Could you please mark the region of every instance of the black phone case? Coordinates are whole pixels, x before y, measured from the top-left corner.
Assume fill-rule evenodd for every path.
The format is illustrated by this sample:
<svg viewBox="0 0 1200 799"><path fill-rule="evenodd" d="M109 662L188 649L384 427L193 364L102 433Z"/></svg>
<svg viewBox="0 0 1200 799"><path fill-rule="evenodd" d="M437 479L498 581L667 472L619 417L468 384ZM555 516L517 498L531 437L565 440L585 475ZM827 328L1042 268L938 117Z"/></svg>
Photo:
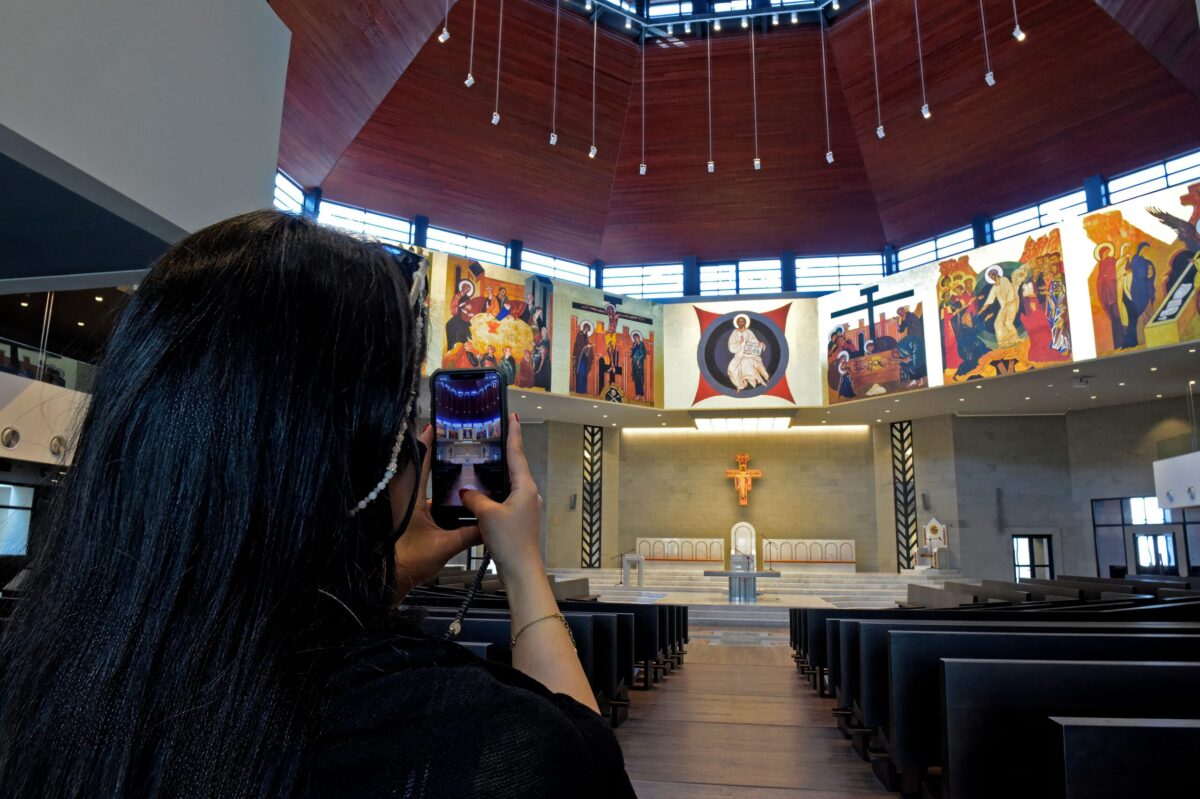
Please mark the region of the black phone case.
<svg viewBox="0 0 1200 799"><path fill-rule="evenodd" d="M437 412L435 382L440 375L451 375L452 377L477 378L487 374L495 374L500 382L501 458L504 497L496 500L503 501L511 489L507 460L507 441L509 424L507 406L507 385L504 374L495 369L485 368L469 368L465 369L440 369L431 374L429 379L430 403L430 423L434 425L435 435L433 446L434 466L437 460L436 421ZM435 501L431 510L436 523L446 530L474 523L477 519L463 506L440 506ZM435 486L433 493L435 497L440 496ZM430 473L437 473L434 468Z"/></svg>

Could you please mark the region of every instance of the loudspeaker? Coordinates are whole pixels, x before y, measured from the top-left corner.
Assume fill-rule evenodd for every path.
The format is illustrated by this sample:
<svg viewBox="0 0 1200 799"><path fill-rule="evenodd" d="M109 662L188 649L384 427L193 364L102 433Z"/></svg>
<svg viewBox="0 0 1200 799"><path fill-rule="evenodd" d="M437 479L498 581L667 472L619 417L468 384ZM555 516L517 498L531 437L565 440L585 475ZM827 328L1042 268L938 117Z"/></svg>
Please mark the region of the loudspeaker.
<svg viewBox="0 0 1200 799"><path fill-rule="evenodd" d="M576 510L577 500L577 494L571 494L569 500L569 510Z"/></svg>
<svg viewBox="0 0 1200 799"><path fill-rule="evenodd" d="M922 509L928 511L931 507L927 493L922 492L920 496L921 496Z"/></svg>

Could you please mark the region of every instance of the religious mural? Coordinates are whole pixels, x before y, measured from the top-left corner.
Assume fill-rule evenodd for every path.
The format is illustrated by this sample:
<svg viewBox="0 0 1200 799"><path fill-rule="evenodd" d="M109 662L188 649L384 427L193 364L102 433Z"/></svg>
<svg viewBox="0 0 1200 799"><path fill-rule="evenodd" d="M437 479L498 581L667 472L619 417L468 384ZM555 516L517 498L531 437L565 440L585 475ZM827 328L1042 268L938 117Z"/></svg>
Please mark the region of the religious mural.
<svg viewBox="0 0 1200 799"><path fill-rule="evenodd" d="M652 318L623 310L619 298L601 307L573 301L570 333L571 349L570 382L571 395L654 406L655 402L655 378L656 344Z"/></svg>
<svg viewBox="0 0 1200 799"><path fill-rule="evenodd" d="M1104 356L1200 338L1200 298L1197 289L1200 260L1200 183L1168 190L1083 217L1082 225L1092 246L1093 265L1088 281L1097 356Z"/></svg>
<svg viewBox="0 0 1200 799"><path fill-rule="evenodd" d="M833 327L828 333L826 373L829 404L928 387L929 382L925 345L923 308L921 302L914 302L915 291L902 291L883 297L875 297L880 287L876 285L860 289L864 301L847 308L832 310L830 317Z"/></svg>
<svg viewBox="0 0 1200 799"><path fill-rule="evenodd" d="M1072 351L1062 245L1058 227L1041 234L994 245L941 262L937 291L946 384L995 377L1071 361ZM1009 250L1007 258L994 258L998 251Z"/></svg>
<svg viewBox="0 0 1200 799"><path fill-rule="evenodd" d="M447 262L445 343L442 355L442 368L496 368L506 377L507 385L549 391L551 386L551 336L552 282L537 275L529 276L517 271L482 265L477 261L451 256Z"/></svg>
<svg viewBox="0 0 1200 799"><path fill-rule="evenodd" d="M784 332L791 307L790 303L764 313L738 309L721 315L694 306L700 328L700 338L696 353L699 369L699 378L693 405L705 399L720 395L739 399L766 396L780 397L790 403L794 401L786 376L789 352Z"/></svg>

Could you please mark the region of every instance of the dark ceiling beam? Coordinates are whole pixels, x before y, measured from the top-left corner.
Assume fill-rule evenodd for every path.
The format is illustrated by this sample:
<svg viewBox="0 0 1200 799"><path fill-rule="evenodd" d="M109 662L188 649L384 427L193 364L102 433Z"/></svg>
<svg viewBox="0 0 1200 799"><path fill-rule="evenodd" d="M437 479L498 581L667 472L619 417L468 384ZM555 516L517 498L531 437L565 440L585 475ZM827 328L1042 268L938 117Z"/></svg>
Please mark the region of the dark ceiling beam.
<svg viewBox="0 0 1200 799"><path fill-rule="evenodd" d="M1161 63L1166 70L1195 96L1200 98L1200 3L1192 0L1094 0L1101 7L1153 56Z"/></svg>

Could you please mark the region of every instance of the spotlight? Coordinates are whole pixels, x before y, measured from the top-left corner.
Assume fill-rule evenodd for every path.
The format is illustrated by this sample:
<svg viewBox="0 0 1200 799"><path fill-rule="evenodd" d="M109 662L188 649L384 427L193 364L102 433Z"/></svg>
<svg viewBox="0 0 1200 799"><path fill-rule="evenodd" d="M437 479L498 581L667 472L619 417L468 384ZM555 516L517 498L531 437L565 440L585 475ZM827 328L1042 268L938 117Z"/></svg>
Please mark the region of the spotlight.
<svg viewBox="0 0 1200 799"><path fill-rule="evenodd" d="M714 21L713 28L714 30L719 31L721 30L721 23L719 19L718 19Z"/></svg>
<svg viewBox="0 0 1200 799"><path fill-rule="evenodd" d="M829 150L825 155L826 160L828 164L833 164L835 160L833 151Z"/></svg>
<svg viewBox="0 0 1200 799"><path fill-rule="evenodd" d="M94 295L94 300L97 302L103 302L104 298L100 295L96 295L95 297Z"/></svg>
<svg viewBox="0 0 1200 799"><path fill-rule="evenodd" d="M926 119L931 119L931 111L929 105L926 103L921 106L921 112L922 116Z"/></svg>
<svg viewBox="0 0 1200 799"><path fill-rule="evenodd" d="M707 162L707 170L710 174L715 172L715 162L711 160Z"/></svg>
<svg viewBox="0 0 1200 799"><path fill-rule="evenodd" d="M685 33L690 34L692 33L691 23L689 22L685 22L684 29Z"/></svg>
<svg viewBox="0 0 1200 799"><path fill-rule="evenodd" d="M77 321L77 326L82 327L86 326L84 325L86 324L82 321Z"/></svg>
<svg viewBox="0 0 1200 799"><path fill-rule="evenodd" d="M985 75L985 81L988 86L996 86L996 80L993 71L989 70Z"/></svg>
<svg viewBox="0 0 1200 799"><path fill-rule="evenodd" d="M449 40L450 36L448 29L444 27L438 37L438 41L443 44Z"/></svg>
<svg viewBox="0 0 1200 799"><path fill-rule="evenodd" d="M747 29L749 26L748 18L747 17L743 17L741 21L741 25L742 29Z"/></svg>
<svg viewBox="0 0 1200 799"><path fill-rule="evenodd" d="M491 118L491 124L498 125L500 121L500 115L498 112L494 112Z"/></svg>
<svg viewBox="0 0 1200 799"><path fill-rule="evenodd" d="M586 0L585 3L585 11L591 11L593 7L592 1L590 0Z"/></svg>
<svg viewBox="0 0 1200 799"><path fill-rule="evenodd" d="M643 163L639 165L639 175L646 175L647 171L647 165Z"/></svg>
<svg viewBox="0 0 1200 799"><path fill-rule="evenodd" d="M593 159L597 156L598 150L596 146L592 145L589 150L588 157Z"/></svg>
<svg viewBox="0 0 1200 799"><path fill-rule="evenodd" d="M625 22L625 28L627 29L631 29L632 27L632 20L626 17Z"/></svg>
<svg viewBox="0 0 1200 799"><path fill-rule="evenodd" d="M668 36L674 35L673 34L673 24L668 24L667 27L667 32Z"/></svg>
<svg viewBox="0 0 1200 799"><path fill-rule="evenodd" d="M797 12L792 12L790 18L791 24L798 24L798 16Z"/></svg>
<svg viewBox="0 0 1200 799"><path fill-rule="evenodd" d="M551 146L556 145L558 141L558 137L556 132L551 132L549 138L549 142Z"/></svg>
<svg viewBox="0 0 1200 799"><path fill-rule="evenodd" d="M753 159L753 165L755 170L757 171L761 170L761 160L758 156Z"/></svg>
<svg viewBox="0 0 1200 799"><path fill-rule="evenodd" d="M836 11L840 10L840 4L838 0L834 0L832 4L832 10Z"/></svg>
<svg viewBox="0 0 1200 799"><path fill-rule="evenodd" d="M25 301L20 301L20 306L24 308L28 308L29 306L29 302Z"/></svg>
<svg viewBox="0 0 1200 799"><path fill-rule="evenodd" d="M883 125L879 125L876 129L876 134L879 139L885 138L885 130Z"/></svg>
<svg viewBox="0 0 1200 799"><path fill-rule="evenodd" d="M468 88L472 87L475 83L475 79L472 74L468 73L468 75L465 80L464 85Z"/></svg>
<svg viewBox="0 0 1200 799"><path fill-rule="evenodd" d="M778 26L780 22L779 15L774 13L772 16L772 26Z"/></svg>
<svg viewBox="0 0 1200 799"><path fill-rule="evenodd" d="M1021 42L1025 41L1026 37L1026 34L1018 24L1014 28L1012 32L1013 37L1018 41Z"/></svg>

